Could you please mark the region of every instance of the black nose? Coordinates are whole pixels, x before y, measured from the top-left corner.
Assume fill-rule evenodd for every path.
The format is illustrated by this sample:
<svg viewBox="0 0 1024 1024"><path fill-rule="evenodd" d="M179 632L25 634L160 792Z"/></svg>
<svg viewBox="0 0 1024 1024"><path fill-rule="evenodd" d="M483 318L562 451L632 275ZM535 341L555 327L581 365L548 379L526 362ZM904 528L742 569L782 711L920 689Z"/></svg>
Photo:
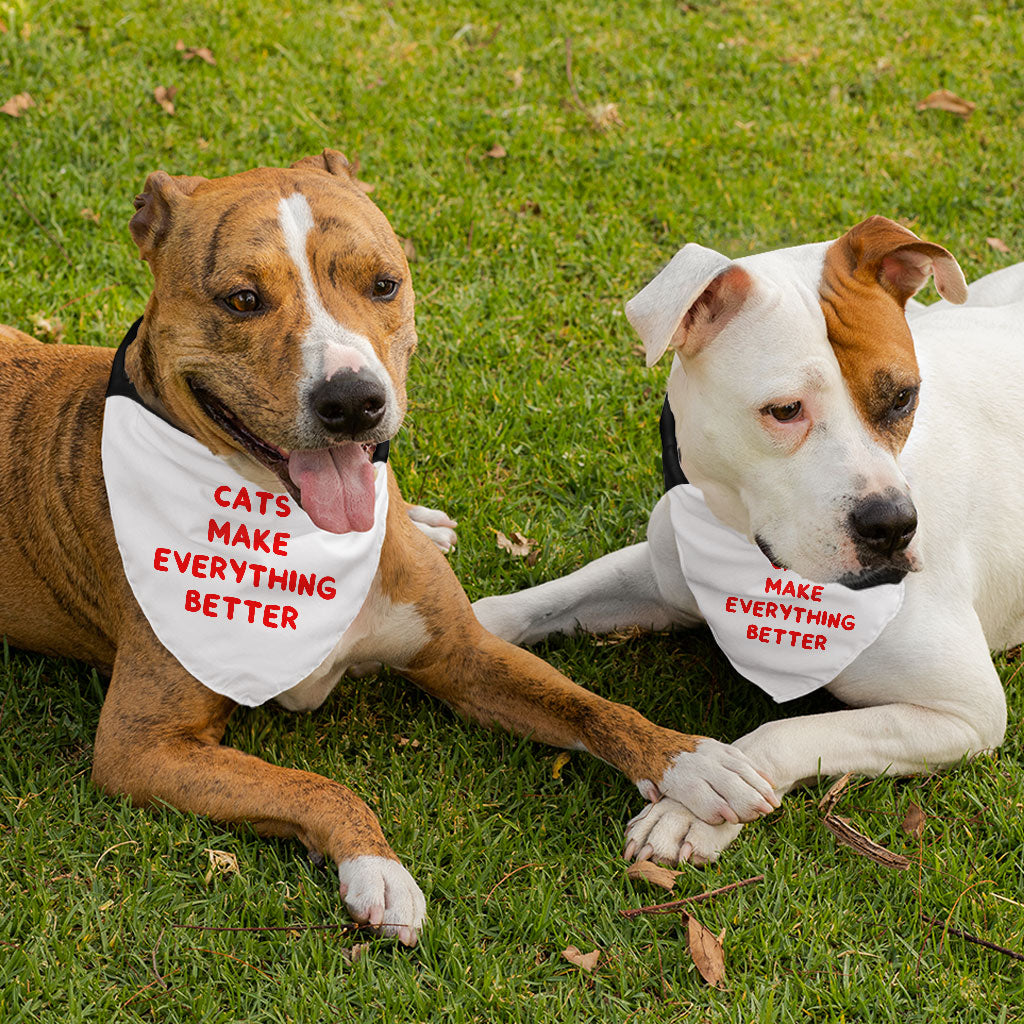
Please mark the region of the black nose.
<svg viewBox="0 0 1024 1024"><path fill-rule="evenodd" d="M384 387L376 377L363 371L337 373L330 379L317 384L310 394L310 403L316 416L325 428L332 433L349 435L354 438L376 426L384 416L386 397Z"/></svg>
<svg viewBox="0 0 1024 1024"><path fill-rule="evenodd" d="M916 532L917 516L915 506L909 497L894 490L885 494L873 495L860 501L850 514L849 521L855 540L874 554L890 558L907 547Z"/></svg>

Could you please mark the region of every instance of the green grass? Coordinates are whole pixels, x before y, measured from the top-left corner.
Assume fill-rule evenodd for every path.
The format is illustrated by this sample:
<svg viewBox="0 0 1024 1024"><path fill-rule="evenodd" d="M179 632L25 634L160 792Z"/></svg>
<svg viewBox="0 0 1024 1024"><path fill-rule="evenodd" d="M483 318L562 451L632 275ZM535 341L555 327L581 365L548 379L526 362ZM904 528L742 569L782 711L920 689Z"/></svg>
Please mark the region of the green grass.
<svg viewBox="0 0 1024 1024"><path fill-rule="evenodd" d="M421 349L412 373L410 414L392 452L407 498L445 507L462 522L453 565L473 597L545 581L640 536L660 483L655 429L665 374L645 371L620 307L686 239L735 254L834 236L871 212L897 216L958 254L969 279L1024 257L1024 7L1019 3L734 2L481 4L381 3L16 3L0 0L0 101L27 90L37 104L17 120L0 115L0 320L32 331L35 313L64 320L67 342L113 345L142 309L149 281L126 232L132 197L152 169L212 176L292 160L330 144L356 157L398 233L413 240ZM823 786L792 796L781 812L747 830L716 866L679 875L680 896L763 873L766 880L701 907L700 920L726 935L728 991L708 990L690 963L678 920L620 918L618 910L667 897L626 879L618 857L623 821L641 802L627 781L579 754L553 779L554 751L464 723L393 675L344 682L321 713L303 717L268 708L237 715L227 740L242 749L337 778L365 795L429 899L430 927L412 953L380 940L354 965L341 955L358 937L329 931L231 932L179 928L343 923L334 874L309 864L298 845L269 842L170 810L140 812L94 791L87 776L103 684L88 667L3 651L0 683L0 1021L393 1021L992 1022L1024 1019L1021 964L923 926L918 910L1004 945L1024 950L1022 687L1010 687L1011 735L1000 752L937 778L872 782L849 793L842 806L864 831L915 861L910 872L890 872L837 846L815 809ZM677 633L597 646L583 637L545 645L540 652L580 682L672 726L732 739L769 717L825 707L824 697L777 709L737 678L703 633ZM493 530L521 530L542 544L534 568L495 549ZM979 104L970 121L914 104L942 86ZM616 105L623 124L601 133L574 101L566 73L566 37L581 106ZM208 848L235 853L241 874L205 881ZM567 944L604 952L591 976L559 957ZM911 800L929 814L921 846L899 828ZM218 66L182 62L176 39L213 49ZM151 98L155 85L180 87L172 117Z"/></svg>

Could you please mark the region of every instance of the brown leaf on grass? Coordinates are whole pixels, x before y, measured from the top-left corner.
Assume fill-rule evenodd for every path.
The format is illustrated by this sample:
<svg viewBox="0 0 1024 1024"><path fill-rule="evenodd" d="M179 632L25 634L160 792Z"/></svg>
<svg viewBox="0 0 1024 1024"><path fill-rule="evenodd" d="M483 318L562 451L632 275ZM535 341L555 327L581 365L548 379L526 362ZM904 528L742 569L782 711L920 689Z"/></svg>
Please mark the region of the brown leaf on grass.
<svg viewBox="0 0 1024 1024"><path fill-rule="evenodd" d="M553 763L551 775L552 779L560 779L562 770L571 758L571 752L567 751L562 751L556 757Z"/></svg>
<svg viewBox="0 0 1024 1024"><path fill-rule="evenodd" d="M627 877L635 881L645 881L671 891L674 887L676 877L682 872L654 863L648 859L631 864L627 869Z"/></svg>
<svg viewBox="0 0 1024 1024"><path fill-rule="evenodd" d="M400 237L400 243L408 262L412 263L417 261L418 257L415 246L411 238Z"/></svg>
<svg viewBox="0 0 1024 1024"><path fill-rule="evenodd" d="M90 208L82 208L80 211L80 215L85 219L89 220L96 224L100 224L100 214Z"/></svg>
<svg viewBox="0 0 1024 1024"><path fill-rule="evenodd" d="M832 811L849 782L853 776L853 772L848 772L836 781L829 789L819 803L819 809L823 814L827 814Z"/></svg>
<svg viewBox="0 0 1024 1024"><path fill-rule="evenodd" d="M348 963L352 964L357 963L370 947L370 943L366 942L353 945L350 947L342 947L340 951L343 960Z"/></svg>
<svg viewBox="0 0 1024 1024"><path fill-rule="evenodd" d="M486 151L485 155L490 158L495 159L503 159L508 155L506 149L499 143L495 143L490 149Z"/></svg>
<svg viewBox="0 0 1024 1024"><path fill-rule="evenodd" d="M498 548L506 551L515 556L526 557L534 553L537 546L537 541L526 537L517 531L513 531L510 539L501 531L496 531L496 543Z"/></svg>
<svg viewBox="0 0 1024 1024"><path fill-rule="evenodd" d="M28 92L24 92L15 95L0 106L0 112L16 118L21 116L24 111L30 109L36 105L34 101Z"/></svg>
<svg viewBox="0 0 1024 1024"><path fill-rule="evenodd" d="M176 86L166 87L161 85L154 88L153 93L154 98L164 111L170 115L175 114L175 107L173 101L178 91Z"/></svg>
<svg viewBox="0 0 1024 1024"><path fill-rule="evenodd" d="M869 838L855 828L849 820L830 813L823 818L823 824L840 842L849 847L856 853L884 866L899 870L907 870L911 862L906 858L887 849Z"/></svg>
<svg viewBox="0 0 1024 1024"><path fill-rule="evenodd" d="M541 216L542 211L541 205L537 202L532 200L527 200L520 205L517 212L521 215Z"/></svg>
<svg viewBox="0 0 1024 1024"><path fill-rule="evenodd" d="M48 317L41 313L31 315L30 319L36 331L40 336L39 340L49 343L59 344L64 340L65 328L61 320L55 317Z"/></svg>
<svg viewBox="0 0 1024 1024"><path fill-rule="evenodd" d="M1008 254L1011 250L1003 240L997 237L987 237L986 240L987 244L996 251L1001 253Z"/></svg>
<svg viewBox="0 0 1024 1024"><path fill-rule="evenodd" d="M228 876L240 874L240 871L236 855L227 851L211 849L206 849L209 859L209 868L204 878L205 884L209 885L215 875Z"/></svg>
<svg viewBox="0 0 1024 1024"><path fill-rule="evenodd" d="M921 807L912 801L909 806L906 814L901 824L903 831L908 834L920 839L923 833L926 817Z"/></svg>
<svg viewBox="0 0 1024 1024"><path fill-rule="evenodd" d="M175 49L181 53L183 60L188 61L197 57L212 66L216 66L216 61L210 49L206 47L187 47L182 39L179 38L175 44Z"/></svg>
<svg viewBox="0 0 1024 1024"><path fill-rule="evenodd" d="M595 969L600 957L600 949L595 949L590 953L584 954L575 946L571 945L562 951L563 958L587 972L591 972Z"/></svg>
<svg viewBox="0 0 1024 1024"><path fill-rule="evenodd" d="M916 105L916 110L936 109L946 111L957 115L965 119L969 118L976 108L976 104L959 96L947 89L940 89L931 93Z"/></svg>
<svg viewBox="0 0 1024 1024"><path fill-rule="evenodd" d="M510 81L514 90L517 90L522 87L524 80L524 68L520 66L511 71L506 72L506 76Z"/></svg>
<svg viewBox="0 0 1024 1024"><path fill-rule="evenodd" d="M725 932L717 936L703 925L692 915L684 911L682 915L687 924L689 952L698 971L710 987L721 990L725 988L724 953L722 942Z"/></svg>

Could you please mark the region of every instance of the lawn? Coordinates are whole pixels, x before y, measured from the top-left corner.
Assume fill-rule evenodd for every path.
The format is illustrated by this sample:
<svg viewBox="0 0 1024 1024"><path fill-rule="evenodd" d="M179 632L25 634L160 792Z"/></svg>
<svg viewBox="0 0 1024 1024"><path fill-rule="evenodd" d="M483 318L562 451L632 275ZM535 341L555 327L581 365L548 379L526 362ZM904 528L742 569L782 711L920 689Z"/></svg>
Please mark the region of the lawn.
<svg viewBox="0 0 1024 1024"><path fill-rule="evenodd" d="M1024 258L1024 5L1005 3L715 0L548 3L378 2L45 3L0 1L0 102L27 91L35 105L0 120L0 321L71 343L114 345L143 307L150 279L126 232L134 195L151 169L216 176L260 164L284 164L328 145L346 151L412 253L421 347L411 375L409 416L391 451L406 498L446 508L461 524L452 564L473 598L544 581L641 536L661 482L655 430L667 368L646 371L621 306L688 239L733 255L835 236L872 212L897 217L957 254L969 279ZM168 809L146 812L100 795L89 783L90 748L105 685L91 668L0 649L0 1021L390 1021L995 1022L1024 1020L1022 963L926 924L925 917L1024 952L1024 761L1019 654L1000 659L1012 709L1010 735L1002 750L940 777L854 783L839 808L858 828L913 862L906 872L883 867L839 845L821 823L823 784L795 794L708 869L686 868L675 881L679 898L763 873L764 880L693 908L704 925L725 935L726 989L711 990L695 971L679 917L622 918L620 910L673 897L627 877L620 854L623 823L642 803L626 779L579 753L558 770L556 751L468 724L390 673L344 682L318 714L297 717L272 706L236 715L227 742L278 763L314 770L351 785L377 810L392 844L428 895L429 927L413 952L378 939L355 962L333 871L313 866L297 844L270 842ZM828 707L821 696L778 708L735 675L703 631L596 642L583 636L542 645L540 653L581 683L671 726L731 740L767 718ZM534 566L497 548L494 531L521 531L540 545ZM915 105L940 87L978 104L970 118ZM591 974L561 957L567 945L602 954ZM927 814L920 840L900 827L912 802ZM233 854L239 870L210 873L210 849ZM153 97L159 87L177 87L170 114ZM175 46L210 49L214 65Z"/></svg>

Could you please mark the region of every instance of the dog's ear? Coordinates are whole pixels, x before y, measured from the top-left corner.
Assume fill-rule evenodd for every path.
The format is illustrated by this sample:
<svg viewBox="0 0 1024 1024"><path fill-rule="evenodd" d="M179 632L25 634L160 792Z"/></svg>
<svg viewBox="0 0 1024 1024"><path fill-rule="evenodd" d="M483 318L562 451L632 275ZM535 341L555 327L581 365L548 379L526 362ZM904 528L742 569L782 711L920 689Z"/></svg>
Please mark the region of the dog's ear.
<svg viewBox="0 0 1024 1024"><path fill-rule="evenodd" d="M333 175L350 179L355 177L353 166L344 154L339 151L325 148L322 153L305 157L290 165L292 169L312 169L324 171Z"/></svg>
<svg viewBox="0 0 1024 1024"><path fill-rule="evenodd" d="M834 243L841 248L851 274L865 280L874 279L903 306L933 275L938 293L949 302L959 304L967 300L967 286L963 273L955 258L942 246L924 241L902 225L881 216L873 216L861 222Z"/></svg>
<svg viewBox="0 0 1024 1024"><path fill-rule="evenodd" d="M653 366L669 348L690 355L695 354L715 336L741 307L751 289L751 279L745 270L718 252L690 243L683 247L660 273L625 306L626 316L644 343L648 368Z"/></svg>
<svg viewBox="0 0 1024 1024"><path fill-rule="evenodd" d="M153 255L167 233L175 205L192 194L199 185L205 183L208 179L196 176L172 176L163 171L156 171L147 178L143 191L135 197L134 204L136 212L129 222L129 229L143 259L149 260Z"/></svg>

